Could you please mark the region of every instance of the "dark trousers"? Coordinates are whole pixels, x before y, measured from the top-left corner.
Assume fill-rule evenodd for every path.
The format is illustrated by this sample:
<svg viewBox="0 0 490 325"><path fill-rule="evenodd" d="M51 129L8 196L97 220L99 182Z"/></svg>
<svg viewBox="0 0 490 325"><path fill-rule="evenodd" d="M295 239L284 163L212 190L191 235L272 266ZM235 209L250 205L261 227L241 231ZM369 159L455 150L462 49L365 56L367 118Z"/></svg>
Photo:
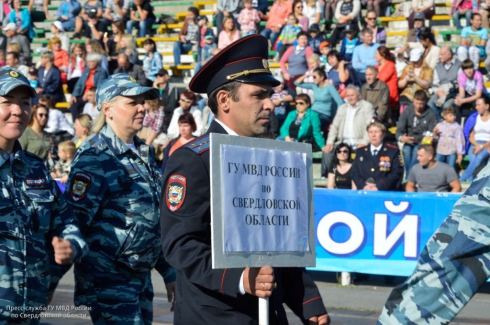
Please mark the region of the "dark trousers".
<svg viewBox="0 0 490 325"><path fill-rule="evenodd" d="M88 102L84 101L82 96L76 96L77 100L74 104L70 106L70 111L72 115L72 120L75 121L81 113L83 110L84 105Z"/></svg>
<svg viewBox="0 0 490 325"><path fill-rule="evenodd" d="M76 84L79 79L79 77L74 78L70 79L67 82L68 91L69 93L73 93L74 89Z"/></svg>

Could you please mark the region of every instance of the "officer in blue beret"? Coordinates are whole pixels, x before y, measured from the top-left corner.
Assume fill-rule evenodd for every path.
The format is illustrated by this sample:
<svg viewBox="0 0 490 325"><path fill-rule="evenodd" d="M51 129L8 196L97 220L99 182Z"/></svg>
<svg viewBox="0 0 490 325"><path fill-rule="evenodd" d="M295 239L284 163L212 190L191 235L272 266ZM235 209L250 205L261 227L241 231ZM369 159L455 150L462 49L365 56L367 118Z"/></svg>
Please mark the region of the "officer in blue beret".
<svg viewBox="0 0 490 325"><path fill-rule="evenodd" d="M50 263L68 264L81 258L89 250L78 227L77 221L57 185L52 179L43 162L40 158L22 149L18 140L29 124L31 113L31 99L35 97L36 93L25 76L18 70L4 66L0 71L0 213L0 324L38 324L40 319L39 314L46 308L50 278ZM54 248L54 256L50 256L52 251L50 245Z"/></svg>
<svg viewBox="0 0 490 325"><path fill-rule="evenodd" d="M302 268L274 268L269 267L219 270L211 268L210 183L209 132L251 137L258 137L266 132L274 106L270 98L272 88L279 84L270 71L268 63L268 40L261 35L252 35L240 39L225 48L210 60L191 80L189 87L194 92L208 94L208 104L215 116L207 134L177 149L169 159L165 170L161 203L162 242L165 255L168 261L177 271L177 287L174 324L256 324L258 320L258 297L271 297L269 316L271 324L289 324L282 303L286 303L305 324L328 324L329 319L317 287Z"/></svg>
<svg viewBox="0 0 490 325"><path fill-rule="evenodd" d="M80 147L73 160L65 195L67 200L80 222L80 226L90 248L88 255L75 265L75 304L90 306L90 315L94 324L151 324L153 315L152 303L153 297L151 270L155 267L164 279L171 302L175 283L175 272L164 259L162 251L159 209L162 175L155 161L154 150L135 135L142 129L145 113L144 100L158 98L158 90L140 86L133 77L125 73L120 73L111 76L100 85L96 92L97 107L100 112L94 123L93 129L96 135Z"/></svg>

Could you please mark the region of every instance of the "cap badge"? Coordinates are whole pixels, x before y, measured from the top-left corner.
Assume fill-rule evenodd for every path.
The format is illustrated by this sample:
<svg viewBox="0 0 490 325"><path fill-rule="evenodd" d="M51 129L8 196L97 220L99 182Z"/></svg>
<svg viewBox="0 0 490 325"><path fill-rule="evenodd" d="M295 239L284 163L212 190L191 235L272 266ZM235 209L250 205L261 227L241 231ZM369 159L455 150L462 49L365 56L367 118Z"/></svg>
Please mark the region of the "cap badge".
<svg viewBox="0 0 490 325"><path fill-rule="evenodd" d="M20 77L19 76L19 74L15 71L10 71L9 73L11 77L16 78Z"/></svg>
<svg viewBox="0 0 490 325"><path fill-rule="evenodd" d="M136 80L131 76L129 76L129 78L132 82L136 83Z"/></svg>
<svg viewBox="0 0 490 325"><path fill-rule="evenodd" d="M264 59L263 58L262 62L265 69L270 70L270 66L268 60Z"/></svg>

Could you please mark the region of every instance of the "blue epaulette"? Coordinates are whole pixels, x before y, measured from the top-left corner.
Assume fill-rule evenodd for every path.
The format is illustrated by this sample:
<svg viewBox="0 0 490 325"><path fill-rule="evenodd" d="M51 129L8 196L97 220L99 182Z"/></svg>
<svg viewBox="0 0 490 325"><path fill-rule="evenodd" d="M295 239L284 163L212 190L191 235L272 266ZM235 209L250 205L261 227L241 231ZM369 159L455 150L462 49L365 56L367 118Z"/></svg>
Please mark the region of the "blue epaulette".
<svg viewBox="0 0 490 325"><path fill-rule="evenodd" d="M192 150L199 155L209 150L210 144L209 134L205 136L201 137L185 145L185 147L190 149Z"/></svg>

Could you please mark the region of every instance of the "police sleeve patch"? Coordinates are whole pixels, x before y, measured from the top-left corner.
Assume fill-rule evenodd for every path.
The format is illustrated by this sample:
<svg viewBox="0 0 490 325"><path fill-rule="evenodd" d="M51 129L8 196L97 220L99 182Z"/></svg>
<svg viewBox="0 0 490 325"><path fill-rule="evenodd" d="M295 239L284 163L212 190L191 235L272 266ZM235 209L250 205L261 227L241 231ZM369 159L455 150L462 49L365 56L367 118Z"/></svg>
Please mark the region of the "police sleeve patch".
<svg viewBox="0 0 490 325"><path fill-rule="evenodd" d="M92 181L91 176L86 173L82 172L77 172L73 177L72 185L71 186L70 191L70 195L72 199L76 202L82 200L86 195L89 189L91 182Z"/></svg>
<svg viewBox="0 0 490 325"><path fill-rule="evenodd" d="M175 174L170 176L167 187L166 194L166 199L167 207L173 212L177 211L181 207L184 202L186 195L186 177L181 175Z"/></svg>

